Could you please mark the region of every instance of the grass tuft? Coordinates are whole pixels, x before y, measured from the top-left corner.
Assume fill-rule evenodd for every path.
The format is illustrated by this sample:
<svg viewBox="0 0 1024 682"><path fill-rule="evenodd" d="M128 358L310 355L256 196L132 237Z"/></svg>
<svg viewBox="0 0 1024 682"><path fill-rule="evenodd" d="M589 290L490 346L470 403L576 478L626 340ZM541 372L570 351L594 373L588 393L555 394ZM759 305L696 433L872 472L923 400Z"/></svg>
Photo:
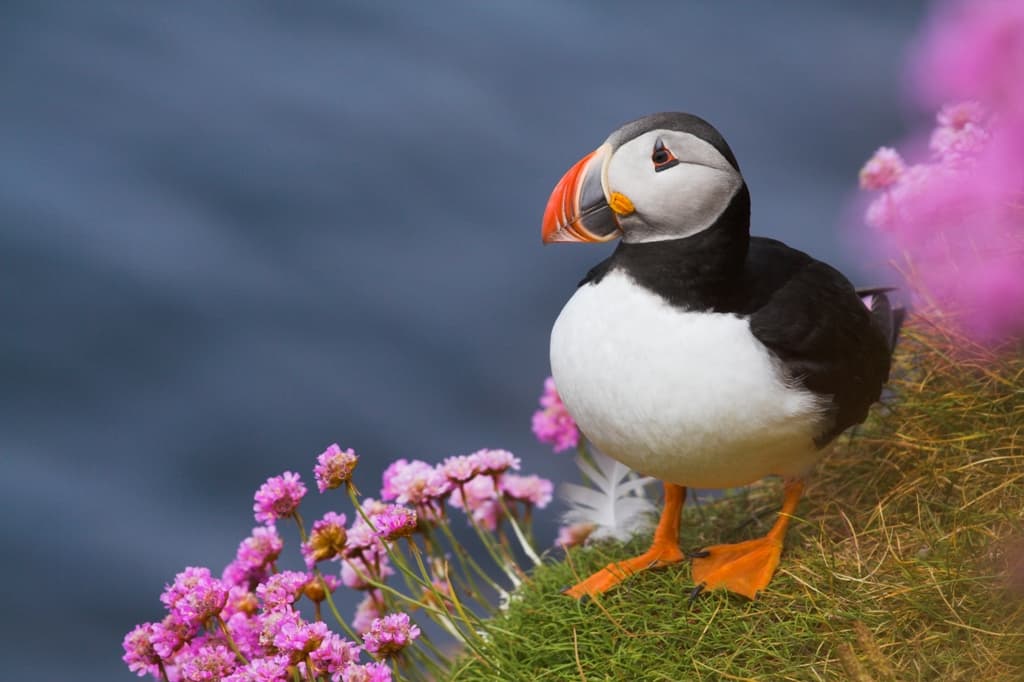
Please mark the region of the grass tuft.
<svg viewBox="0 0 1024 682"><path fill-rule="evenodd" d="M647 548L649 532L624 545L608 543L574 551L539 567L502 616L489 622L479 657L466 655L454 663L450 680L521 680L845 680L866 681L985 679L989 681L1024 679L1024 359L1024 346L992 350L977 346L926 316L912 318L901 338L887 407L876 408L867 423L839 442L820 465L791 525L779 572L757 602L715 591L689 603L690 569L686 563L638 575L597 600L582 604L559 595L560 590L609 562L632 556ZM682 542L684 549L747 539L767 532L781 504L781 485L768 480L684 512Z"/></svg>

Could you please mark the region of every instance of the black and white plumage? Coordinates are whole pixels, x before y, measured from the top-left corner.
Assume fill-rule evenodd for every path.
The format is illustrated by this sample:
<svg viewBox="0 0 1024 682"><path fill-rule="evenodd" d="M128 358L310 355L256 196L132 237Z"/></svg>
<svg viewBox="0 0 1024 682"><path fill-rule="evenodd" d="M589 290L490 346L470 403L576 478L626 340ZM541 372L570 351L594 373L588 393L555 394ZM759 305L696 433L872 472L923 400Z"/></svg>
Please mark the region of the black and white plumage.
<svg viewBox="0 0 1024 682"><path fill-rule="evenodd" d="M769 474L798 478L812 466L823 448L845 429L864 420L888 376L895 323L883 290L872 292L879 303L870 311L848 280L835 269L775 240L750 236L750 196L733 153L719 133L708 123L690 114L668 113L650 116L625 125L566 175L549 202L544 225L544 241L603 241L622 236L616 252L589 272L556 321L551 338L552 373L564 402L585 435L603 451L641 473L681 486L722 487L746 484Z"/></svg>

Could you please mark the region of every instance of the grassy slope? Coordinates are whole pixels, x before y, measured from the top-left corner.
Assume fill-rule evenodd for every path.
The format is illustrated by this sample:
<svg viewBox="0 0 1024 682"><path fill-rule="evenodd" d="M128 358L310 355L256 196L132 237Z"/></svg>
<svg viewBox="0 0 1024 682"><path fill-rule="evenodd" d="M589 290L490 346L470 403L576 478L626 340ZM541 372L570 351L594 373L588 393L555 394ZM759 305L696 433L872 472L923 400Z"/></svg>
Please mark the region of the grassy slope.
<svg viewBox="0 0 1024 682"><path fill-rule="evenodd" d="M768 590L755 602L716 591L689 604L690 570L687 563L639 575L597 601L581 604L559 595L560 589L601 566L644 550L648 537L639 537L630 546L606 545L572 551L567 560L541 566L504 617L489 624L483 653L489 664L468 656L457 662L451 680L713 680L728 679L803 680L1024 679L1024 585L1010 586L1007 566L1024 555L1024 355L1020 346L995 357L917 318L901 338L891 409L880 409L853 438L844 437L819 468L791 526L780 569ZM761 535L773 521L781 499L778 482L769 482L684 513L682 545L689 548Z"/></svg>

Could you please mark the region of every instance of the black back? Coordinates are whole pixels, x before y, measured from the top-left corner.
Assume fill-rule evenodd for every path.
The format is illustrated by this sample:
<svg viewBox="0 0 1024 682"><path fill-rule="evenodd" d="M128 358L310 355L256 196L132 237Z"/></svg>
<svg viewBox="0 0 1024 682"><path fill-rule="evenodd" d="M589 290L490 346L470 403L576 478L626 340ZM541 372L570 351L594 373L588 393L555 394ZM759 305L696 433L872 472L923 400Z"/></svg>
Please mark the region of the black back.
<svg viewBox="0 0 1024 682"><path fill-rule="evenodd" d="M636 244L620 243L612 256L591 270L580 285L599 281L611 270L621 270L672 305L689 310L731 313L748 318L753 335L778 358L790 379L830 401L815 442L820 448L851 426L865 420L870 405L877 401L889 373L891 349L889 339L892 333L868 310L850 282L838 270L776 240L749 237L749 197L745 185L713 227L688 238Z"/></svg>

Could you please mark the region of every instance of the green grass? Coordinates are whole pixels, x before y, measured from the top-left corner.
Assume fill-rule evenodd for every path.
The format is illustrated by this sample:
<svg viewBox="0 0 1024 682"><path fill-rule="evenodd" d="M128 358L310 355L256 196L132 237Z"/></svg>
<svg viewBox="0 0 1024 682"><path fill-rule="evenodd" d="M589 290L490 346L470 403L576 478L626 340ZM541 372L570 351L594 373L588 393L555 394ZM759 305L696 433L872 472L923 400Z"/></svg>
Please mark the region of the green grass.
<svg viewBox="0 0 1024 682"><path fill-rule="evenodd" d="M574 551L538 567L502 617L488 622L478 655L463 655L451 669L451 680L861 680L1024 680L1024 587L1021 583L1024 546L1024 347L984 350L921 317L911 320L901 340L893 382L895 397L852 436L844 437L821 463L791 525L780 568L771 585L756 602L716 591L689 602L692 585L688 563L639 574L597 600L582 604L560 595L561 589L611 561L634 555L647 547L649 533L624 546L610 543ZM684 548L741 540L765 533L782 502L779 483L765 482L706 505L685 508L681 541Z"/></svg>

